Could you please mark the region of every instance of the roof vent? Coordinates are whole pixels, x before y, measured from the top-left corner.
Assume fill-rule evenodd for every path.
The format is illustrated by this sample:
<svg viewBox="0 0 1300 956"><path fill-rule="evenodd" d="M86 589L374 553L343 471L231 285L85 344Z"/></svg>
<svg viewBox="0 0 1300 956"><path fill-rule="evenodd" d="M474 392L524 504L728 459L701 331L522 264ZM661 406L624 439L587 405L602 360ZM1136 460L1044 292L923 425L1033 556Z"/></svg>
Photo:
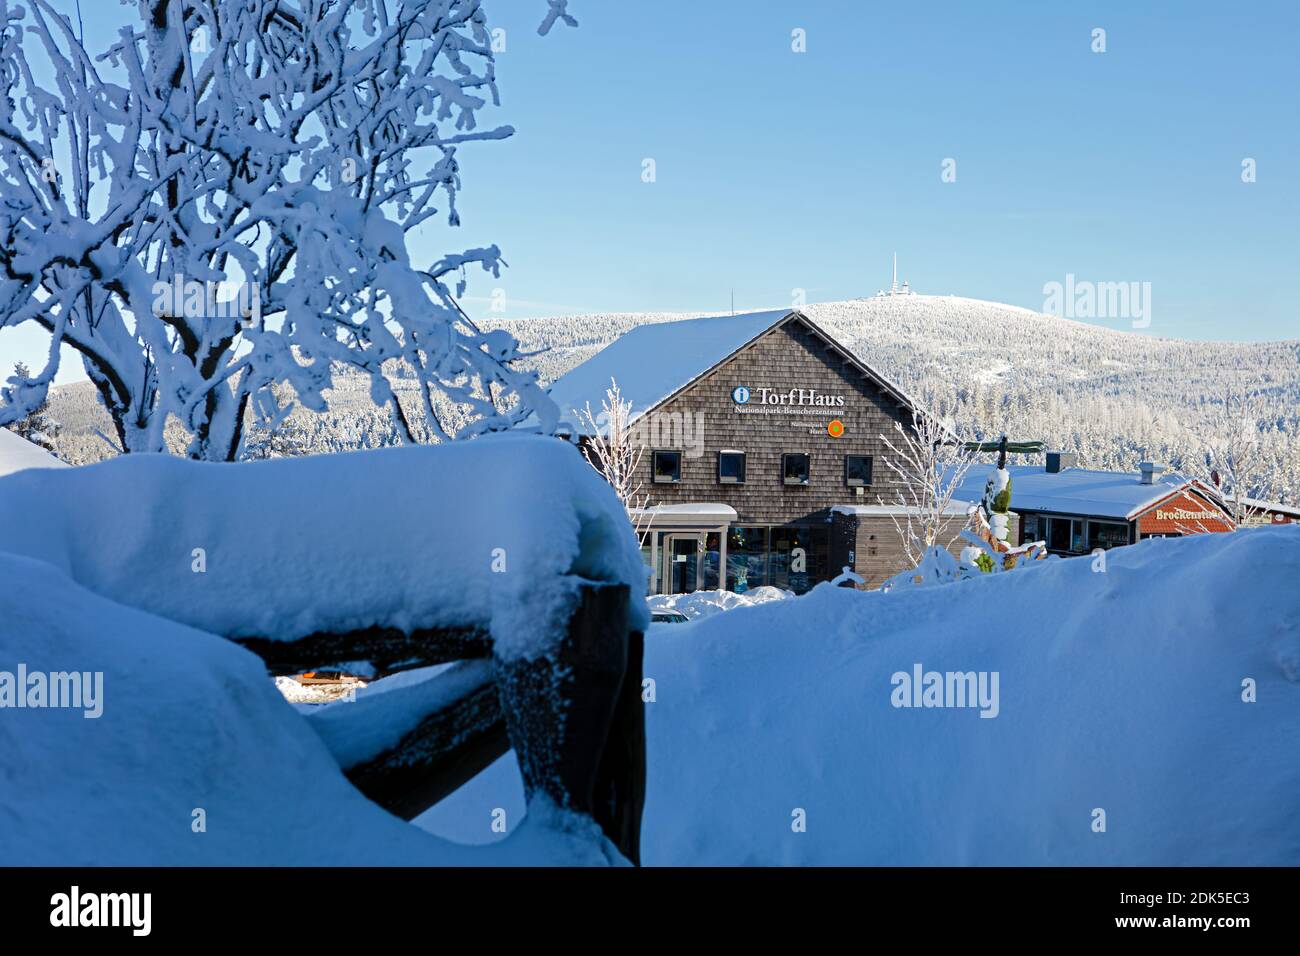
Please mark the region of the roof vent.
<svg viewBox="0 0 1300 956"><path fill-rule="evenodd" d="M1046 455L1046 472L1050 474L1056 474L1069 468L1078 467L1078 454L1056 451L1048 451Z"/></svg>
<svg viewBox="0 0 1300 956"><path fill-rule="evenodd" d="M1144 485L1153 485L1157 475L1165 470L1165 466L1153 462L1145 461L1139 463L1140 475L1140 482Z"/></svg>

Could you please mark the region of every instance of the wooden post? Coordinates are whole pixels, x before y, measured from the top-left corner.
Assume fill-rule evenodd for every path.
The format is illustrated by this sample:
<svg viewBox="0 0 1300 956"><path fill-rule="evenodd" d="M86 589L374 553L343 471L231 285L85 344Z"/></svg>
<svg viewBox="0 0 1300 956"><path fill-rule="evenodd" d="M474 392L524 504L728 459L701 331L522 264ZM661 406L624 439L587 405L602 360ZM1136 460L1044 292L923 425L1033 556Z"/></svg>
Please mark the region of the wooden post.
<svg viewBox="0 0 1300 956"><path fill-rule="evenodd" d="M527 794L546 793L558 806L591 815L628 861L640 864L640 828L647 781L644 709L641 694L644 635L628 632L630 589L624 585L583 583L563 641L550 656L531 661L495 661L495 686L485 683L420 721L396 746L359 766L343 768L369 798L406 819L412 818L468 781L511 746L515 750ZM259 636L233 639L263 658L272 673L299 672L360 660L371 660L380 671L488 655L489 634L473 627L418 631L408 634L384 627L339 634L320 633L287 643Z"/></svg>
<svg viewBox="0 0 1300 956"><path fill-rule="evenodd" d="M594 816L606 834L631 863L640 866L640 832L646 785L646 744L644 703L642 699L644 636L640 631L629 634L627 665L596 782Z"/></svg>
<svg viewBox="0 0 1300 956"><path fill-rule="evenodd" d="M624 585L583 585L565 640L552 655L532 661L496 661L502 707L529 798L538 791L550 797L558 806L593 815L611 841L631 862L639 861L639 829L644 796L644 725L640 692L640 641L631 639L628 629L629 589Z"/></svg>

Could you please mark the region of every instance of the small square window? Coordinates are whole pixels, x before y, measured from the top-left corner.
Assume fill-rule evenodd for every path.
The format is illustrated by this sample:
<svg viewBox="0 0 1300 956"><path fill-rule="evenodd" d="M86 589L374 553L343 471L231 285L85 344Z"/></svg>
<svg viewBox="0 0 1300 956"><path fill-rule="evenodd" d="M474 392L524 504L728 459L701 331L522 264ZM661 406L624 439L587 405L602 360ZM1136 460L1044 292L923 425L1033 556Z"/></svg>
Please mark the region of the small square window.
<svg viewBox="0 0 1300 956"><path fill-rule="evenodd" d="M744 452L738 451L720 451L718 459L718 481L723 484L740 483L745 483L745 475L746 457Z"/></svg>
<svg viewBox="0 0 1300 956"><path fill-rule="evenodd" d="M788 453L782 455L782 471L783 483L787 485L807 485L809 478L809 455L805 453Z"/></svg>
<svg viewBox="0 0 1300 956"><path fill-rule="evenodd" d="M856 487L872 485L873 456L847 455L845 459L845 479L846 485Z"/></svg>
<svg viewBox="0 0 1300 956"><path fill-rule="evenodd" d="M675 483L681 481L681 451L653 451L653 483Z"/></svg>

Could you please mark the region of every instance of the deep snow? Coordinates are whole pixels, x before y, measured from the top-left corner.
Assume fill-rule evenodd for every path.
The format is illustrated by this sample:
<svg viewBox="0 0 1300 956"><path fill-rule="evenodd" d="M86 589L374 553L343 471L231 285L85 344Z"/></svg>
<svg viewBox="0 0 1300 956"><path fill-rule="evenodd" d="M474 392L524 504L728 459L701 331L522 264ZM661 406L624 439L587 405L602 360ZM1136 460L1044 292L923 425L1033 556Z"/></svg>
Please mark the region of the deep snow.
<svg viewBox="0 0 1300 956"><path fill-rule="evenodd" d="M794 597L793 592L770 586L760 586L744 593L721 590L698 591L686 594L654 595L647 599L647 604L652 610L669 609L680 611L693 621L724 611Z"/></svg>
<svg viewBox="0 0 1300 956"><path fill-rule="evenodd" d="M508 838L491 847L469 851L425 834L370 803L346 781L321 740L267 678L261 660L226 640L113 603L77 586L50 565L0 552L0 671L26 663L30 669L103 672L103 712L94 720L73 709L3 709L0 719L0 863L27 865L594 864L622 861L590 821L535 804L526 821L514 816ZM196 809L204 812L205 832L196 832Z"/></svg>
<svg viewBox="0 0 1300 956"><path fill-rule="evenodd" d="M1108 552L1104 573L1088 557L1045 562L1028 573L1014 573L889 594L820 586L803 596L656 630L646 649L645 675L655 680L655 702L647 705L649 782L642 853L647 865L835 864L1078 865L1300 864L1300 588L1300 527L1149 541ZM977 709L894 708L892 676L920 663L925 670L999 672L999 716L984 720ZM493 806L520 813L523 794L513 759L503 761L417 821L450 839L478 843ZM1242 701L1244 678L1256 680L1257 703ZM791 830L796 808L806 812L806 833ZM1106 832L1092 832L1095 809L1106 811Z"/></svg>
<svg viewBox="0 0 1300 956"><path fill-rule="evenodd" d="M994 575L934 588L883 593L819 586L811 593L657 630L646 646L645 675L654 680L655 700L647 705L649 786L642 846L647 864L1300 864L1300 590L1300 527L1279 527L1144 543L1108 552L1103 572L1090 557L1047 562L1030 573ZM0 669L103 671L103 715L87 720L79 710L3 709L0 716L0 861L55 864L538 863L619 862L591 824L537 805L525 817L517 771L509 757L420 819L421 826L462 843L488 843L493 809L505 809L510 833L492 847L456 847L391 818L351 789L312 723L279 695L256 657L220 638L113 603L79 586L48 564L0 552ZM985 720L975 708L897 708L893 676L926 670L998 674L997 717ZM418 711L427 692L414 676L368 688L371 695L400 693ZM367 729L331 742L355 755L386 742ZM206 812L206 833L190 829L196 808ZM1256 703L1242 701L1245 679L1255 682ZM1106 811L1106 832L1092 830L1097 809ZM802 811L806 833L790 826Z"/></svg>
<svg viewBox="0 0 1300 956"><path fill-rule="evenodd" d="M564 628L577 578L625 584L641 594L647 578L634 534L615 495L574 448L552 437L492 436L470 442L230 464L195 462L162 455L133 454L82 468L20 472L0 479L0 548L50 562L94 593L216 634L292 639L318 631L342 632L368 627L489 626L501 657L543 654ZM633 602L634 625L649 622L641 602Z"/></svg>
<svg viewBox="0 0 1300 956"><path fill-rule="evenodd" d="M681 633L665 628L647 648L646 675L656 679L657 702L647 706L650 779L643 856L648 864L1081 864L1085 865L1300 864L1300 588L1300 528L1265 529L1146 542L1108 552L1104 573L1088 557L1047 563L1031 573L1000 575L894 594L821 587L804 596L702 621ZM999 672L1000 713L983 720L974 709L916 709L891 706L891 676L921 663L926 670ZM1257 682L1257 703L1241 700L1246 677ZM795 808L806 810L807 832L791 831ZM1105 810L1107 832L1093 832L1093 810Z"/></svg>
<svg viewBox="0 0 1300 956"><path fill-rule="evenodd" d="M67 468L67 464L61 461L39 446L28 441L6 428L0 427L0 476L6 475L26 469Z"/></svg>

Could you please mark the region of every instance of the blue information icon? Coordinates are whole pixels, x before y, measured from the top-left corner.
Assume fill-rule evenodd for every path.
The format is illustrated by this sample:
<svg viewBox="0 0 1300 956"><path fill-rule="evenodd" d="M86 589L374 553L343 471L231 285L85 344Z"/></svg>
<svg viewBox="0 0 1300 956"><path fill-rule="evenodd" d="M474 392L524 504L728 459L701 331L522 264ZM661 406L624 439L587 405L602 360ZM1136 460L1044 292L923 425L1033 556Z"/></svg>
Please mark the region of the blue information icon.
<svg viewBox="0 0 1300 956"><path fill-rule="evenodd" d="M749 402L750 396L750 391L748 387L741 385L737 385L733 390L731 394L733 401L737 404L745 404Z"/></svg>

